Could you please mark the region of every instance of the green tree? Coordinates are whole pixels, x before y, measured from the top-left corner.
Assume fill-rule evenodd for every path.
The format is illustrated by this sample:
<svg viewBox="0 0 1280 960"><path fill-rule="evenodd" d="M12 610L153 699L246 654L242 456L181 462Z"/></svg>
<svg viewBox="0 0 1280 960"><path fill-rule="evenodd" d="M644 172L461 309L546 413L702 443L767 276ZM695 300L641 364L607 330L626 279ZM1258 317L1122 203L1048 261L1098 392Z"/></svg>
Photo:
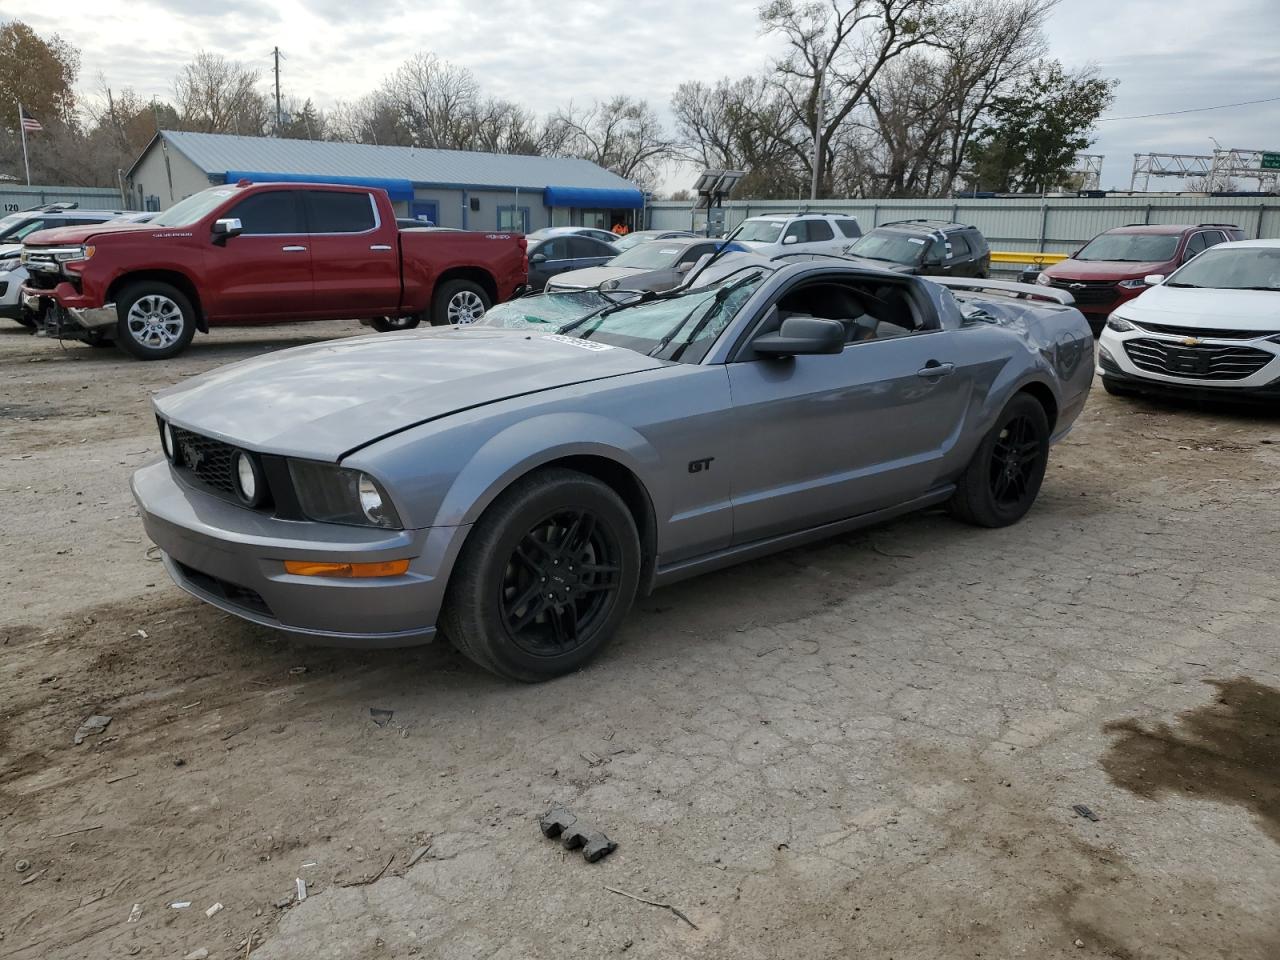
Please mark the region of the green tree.
<svg viewBox="0 0 1280 960"><path fill-rule="evenodd" d="M58 123L68 126L74 126L76 102L74 86L79 73L80 55L78 49L55 34L47 39L41 37L22 21L12 20L0 25L0 129L15 131L18 125L18 107L19 103L43 124Z"/></svg>
<svg viewBox="0 0 1280 960"><path fill-rule="evenodd" d="M280 138L311 140L328 140L328 126L326 118L315 106L311 99L307 98L301 106L294 104L288 107L279 134Z"/></svg>
<svg viewBox="0 0 1280 960"><path fill-rule="evenodd" d="M971 189L1001 192L1042 192L1061 185L1067 177L1077 153L1094 143L1090 132L1098 119L1113 101L1116 81L1098 76L1092 69L1068 74L1057 60L1043 65L1019 89L993 99L980 135L971 147L968 179Z"/></svg>

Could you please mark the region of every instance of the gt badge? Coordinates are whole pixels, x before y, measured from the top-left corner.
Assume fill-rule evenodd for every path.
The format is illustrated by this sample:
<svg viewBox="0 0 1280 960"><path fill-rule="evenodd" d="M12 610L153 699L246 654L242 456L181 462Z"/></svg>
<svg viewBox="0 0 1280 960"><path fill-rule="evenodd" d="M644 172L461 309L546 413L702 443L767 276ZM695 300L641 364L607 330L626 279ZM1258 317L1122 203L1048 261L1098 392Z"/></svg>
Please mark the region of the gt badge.
<svg viewBox="0 0 1280 960"><path fill-rule="evenodd" d="M715 458L705 458L691 461L688 463L688 473L695 474L709 470L711 464Z"/></svg>

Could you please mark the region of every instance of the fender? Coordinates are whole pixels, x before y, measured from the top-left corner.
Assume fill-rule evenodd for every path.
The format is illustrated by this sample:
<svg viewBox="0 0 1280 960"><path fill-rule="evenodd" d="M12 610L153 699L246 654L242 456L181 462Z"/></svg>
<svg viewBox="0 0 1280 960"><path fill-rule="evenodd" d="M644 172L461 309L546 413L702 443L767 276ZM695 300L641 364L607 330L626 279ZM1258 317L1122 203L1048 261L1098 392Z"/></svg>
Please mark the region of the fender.
<svg viewBox="0 0 1280 960"><path fill-rule="evenodd" d="M660 459L656 450L640 433L615 421L592 413L550 413L511 425L488 440L459 472L443 499L432 524L436 526L460 526L474 523L499 494L520 477L546 464L571 456L592 455L615 461L636 475L649 494L656 516L660 518L670 515L670 500L665 484L661 483ZM548 447L546 437L576 437Z"/></svg>

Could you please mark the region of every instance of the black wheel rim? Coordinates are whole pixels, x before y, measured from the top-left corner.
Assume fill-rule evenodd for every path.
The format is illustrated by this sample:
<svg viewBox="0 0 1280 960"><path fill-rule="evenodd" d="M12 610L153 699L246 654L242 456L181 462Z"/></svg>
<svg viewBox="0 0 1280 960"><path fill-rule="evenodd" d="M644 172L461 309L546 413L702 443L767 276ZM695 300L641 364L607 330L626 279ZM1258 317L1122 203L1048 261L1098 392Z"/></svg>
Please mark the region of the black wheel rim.
<svg viewBox="0 0 1280 960"><path fill-rule="evenodd" d="M570 653L587 643L607 617L619 585L621 549L613 532L588 509L568 508L552 513L529 529L517 544L505 567L500 592L501 614L508 633L519 649L534 656L553 657Z"/></svg>
<svg viewBox="0 0 1280 960"><path fill-rule="evenodd" d="M1006 423L997 437L993 448L990 466L990 489L992 497L997 505L1007 507L1020 505L1031 492L1032 484L1042 452L1042 444L1034 422L1028 416L1016 416Z"/></svg>

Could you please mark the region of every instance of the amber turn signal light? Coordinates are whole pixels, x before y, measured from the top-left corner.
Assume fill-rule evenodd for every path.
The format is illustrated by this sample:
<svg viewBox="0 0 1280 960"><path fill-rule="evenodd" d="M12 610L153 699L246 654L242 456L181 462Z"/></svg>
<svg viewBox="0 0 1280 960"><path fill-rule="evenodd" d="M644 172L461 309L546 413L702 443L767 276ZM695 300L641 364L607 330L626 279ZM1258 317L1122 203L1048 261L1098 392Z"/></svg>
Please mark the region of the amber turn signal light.
<svg viewBox="0 0 1280 960"><path fill-rule="evenodd" d="M373 578L398 576L407 573L411 561L407 559L381 562L353 563L306 561L284 561L285 571L291 575L346 578Z"/></svg>

